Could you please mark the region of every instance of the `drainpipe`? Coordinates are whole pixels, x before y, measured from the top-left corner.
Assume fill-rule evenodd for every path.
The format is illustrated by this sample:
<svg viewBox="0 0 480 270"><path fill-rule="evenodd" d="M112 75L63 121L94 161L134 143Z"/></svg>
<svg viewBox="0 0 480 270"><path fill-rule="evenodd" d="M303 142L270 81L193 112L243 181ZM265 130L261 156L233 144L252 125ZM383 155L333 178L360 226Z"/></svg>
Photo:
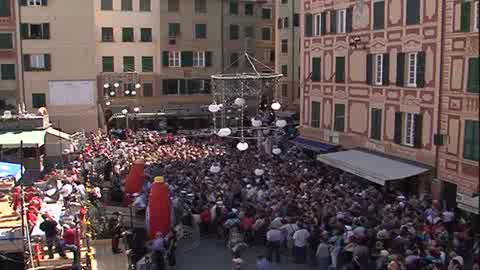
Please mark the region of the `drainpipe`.
<svg viewBox="0 0 480 270"><path fill-rule="evenodd" d="M437 127L436 134L437 136L441 134L441 124L442 104L442 100L444 87L443 86L444 80L443 76L444 64L444 44L446 13L446 0L442 0L441 28L440 37L440 45L441 43L440 50L440 65L439 72L440 76L439 85L439 96L437 120ZM435 149L435 163L434 176L438 181L440 159L439 158L440 150L440 146L436 144ZM443 187L443 185L440 186Z"/></svg>
<svg viewBox="0 0 480 270"><path fill-rule="evenodd" d="M23 52L23 41L21 35L21 7L20 0L15 0L16 5L15 6L16 10L15 14L17 21L16 28L17 60L18 64L17 66L19 77L20 77L18 81L19 83L19 87L21 91L19 91L20 97L20 101L22 108L25 103L26 98L24 82L24 77L25 73L24 69Z"/></svg>
<svg viewBox="0 0 480 270"><path fill-rule="evenodd" d="M222 0L220 1L221 7L221 11L220 22L221 32L220 30L221 40L220 42L221 46L221 72L225 71L224 70L224 33L225 29L224 24L224 0Z"/></svg>
<svg viewBox="0 0 480 270"><path fill-rule="evenodd" d="M293 101L297 96L297 94L295 90L295 75L298 69L296 65L295 64L295 41L296 43L295 36L294 24L295 12L295 0L291 0L291 6L292 12L291 10L292 18L291 36L292 44L291 58L292 64L292 78L292 92L291 90ZM290 98L289 101L290 103Z"/></svg>

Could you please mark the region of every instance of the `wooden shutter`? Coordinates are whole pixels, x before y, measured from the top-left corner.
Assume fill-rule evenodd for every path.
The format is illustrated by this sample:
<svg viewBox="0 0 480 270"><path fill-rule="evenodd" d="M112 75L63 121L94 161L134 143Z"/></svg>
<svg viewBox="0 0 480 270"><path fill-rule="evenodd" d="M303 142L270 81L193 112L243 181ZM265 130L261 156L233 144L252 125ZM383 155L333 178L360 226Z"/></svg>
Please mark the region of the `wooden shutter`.
<svg viewBox="0 0 480 270"><path fill-rule="evenodd" d="M366 71L366 80L368 85L373 85L373 55L371 54L367 54L367 59L366 64L367 62Z"/></svg>
<svg viewBox="0 0 480 270"><path fill-rule="evenodd" d="M306 14L305 15L305 36L308 37L312 37L313 35L313 15L308 13Z"/></svg>
<svg viewBox="0 0 480 270"><path fill-rule="evenodd" d="M180 94L187 94L185 93L186 89L186 81L185 79L181 79L177 81L179 81L179 84Z"/></svg>
<svg viewBox="0 0 480 270"><path fill-rule="evenodd" d="M48 0L42 0L41 3L42 6L47 6L48 4Z"/></svg>
<svg viewBox="0 0 480 270"><path fill-rule="evenodd" d="M343 104L335 104L335 109L334 116L335 116L334 123L334 130L340 132L344 132L345 128L345 105Z"/></svg>
<svg viewBox="0 0 480 270"><path fill-rule="evenodd" d="M45 70L50 71L51 69L51 58L50 54L44 54Z"/></svg>
<svg viewBox="0 0 480 270"><path fill-rule="evenodd" d="M30 58L30 54L24 54L23 57L23 62L24 70L27 71L31 71Z"/></svg>
<svg viewBox="0 0 480 270"><path fill-rule="evenodd" d="M330 10L330 32L332 33L336 33L337 31L337 15L336 10L332 10L331 12Z"/></svg>
<svg viewBox="0 0 480 270"><path fill-rule="evenodd" d="M396 85L402 87L404 86L405 78L404 74L405 68L405 60L406 54L404 53L397 53L397 57L396 74Z"/></svg>
<svg viewBox="0 0 480 270"><path fill-rule="evenodd" d="M336 68L335 76L335 80L337 83L341 83L345 82L345 57L336 57L336 61L335 70Z"/></svg>
<svg viewBox="0 0 480 270"><path fill-rule="evenodd" d="M11 15L11 11L10 0L2 0L4 1L0 1L0 17L10 17Z"/></svg>
<svg viewBox="0 0 480 270"><path fill-rule="evenodd" d="M163 51L162 54L162 66L164 67L168 67L169 65L169 52L167 51Z"/></svg>
<svg viewBox="0 0 480 270"><path fill-rule="evenodd" d="M417 148L422 148L422 139L423 121L423 115L421 114L415 114L414 117L414 147Z"/></svg>
<svg viewBox="0 0 480 270"><path fill-rule="evenodd" d="M321 15L321 36L326 35L326 31L327 27L326 29L327 15L329 13L325 12L322 12Z"/></svg>
<svg viewBox="0 0 480 270"><path fill-rule="evenodd" d="M479 139L480 123L479 121L471 120L465 120L465 127L463 157L468 160L479 161L480 151L480 144L478 143Z"/></svg>
<svg viewBox="0 0 480 270"><path fill-rule="evenodd" d="M376 30L380 29L384 29L384 20L385 2L383 1L377 1L379 2L374 2L374 16L373 29Z"/></svg>
<svg viewBox="0 0 480 270"><path fill-rule="evenodd" d="M468 64L468 77L467 88L467 92L474 93L479 93L480 91L480 57L476 57L478 58L470 58Z"/></svg>
<svg viewBox="0 0 480 270"><path fill-rule="evenodd" d="M406 24L408 25L412 25L419 24L420 20L420 0L407 0L407 13Z"/></svg>
<svg viewBox="0 0 480 270"><path fill-rule="evenodd" d="M20 0L20 5L23 6L27 6L27 1L29 0Z"/></svg>
<svg viewBox="0 0 480 270"><path fill-rule="evenodd" d="M394 135L394 143L399 144L403 143L402 142L403 124L403 113L401 112L395 112L395 116Z"/></svg>
<svg viewBox="0 0 480 270"><path fill-rule="evenodd" d="M315 82L319 82L321 79L321 58L319 57L315 57L313 58L312 59L312 71L311 80Z"/></svg>
<svg viewBox="0 0 480 270"><path fill-rule="evenodd" d="M182 51L181 54L181 66L184 67L192 67L193 65L193 52L191 51Z"/></svg>
<svg viewBox="0 0 480 270"><path fill-rule="evenodd" d="M347 33L351 33L353 30L353 7L352 9L351 7L346 9L346 31Z"/></svg>
<svg viewBox="0 0 480 270"><path fill-rule="evenodd" d="M382 84L386 86L390 85L389 84L389 53L385 53L384 55L383 53L383 62L382 67L383 65L383 79Z"/></svg>
<svg viewBox="0 0 480 270"><path fill-rule="evenodd" d="M278 17L277 24L278 29L282 29L282 20L283 19L279 18Z"/></svg>
<svg viewBox="0 0 480 270"><path fill-rule="evenodd" d="M372 139L381 140L381 131L382 111L381 109L377 109L373 108L371 112L371 130L370 134Z"/></svg>
<svg viewBox="0 0 480 270"><path fill-rule="evenodd" d="M461 8L461 25L460 30L463 32L470 32L470 26L471 22L470 18L471 14L471 2L469 1L462 1Z"/></svg>
<svg viewBox="0 0 480 270"><path fill-rule="evenodd" d="M42 30L43 38L46 39L50 39L50 30L49 23L43 23L42 26Z"/></svg>
<svg viewBox="0 0 480 270"><path fill-rule="evenodd" d="M28 39L29 37L29 24L25 23L21 23L20 28L20 32L22 40L23 39Z"/></svg>
<svg viewBox="0 0 480 270"><path fill-rule="evenodd" d="M212 66L212 52L210 51L206 51L205 54L205 66L208 67Z"/></svg>
<svg viewBox="0 0 480 270"><path fill-rule="evenodd" d="M153 72L153 57L151 56L143 56L142 59L142 72Z"/></svg>
<svg viewBox="0 0 480 270"><path fill-rule="evenodd" d="M418 52L417 55L417 87L420 88L426 87L425 86L425 65L426 57L425 52Z"/></svg>

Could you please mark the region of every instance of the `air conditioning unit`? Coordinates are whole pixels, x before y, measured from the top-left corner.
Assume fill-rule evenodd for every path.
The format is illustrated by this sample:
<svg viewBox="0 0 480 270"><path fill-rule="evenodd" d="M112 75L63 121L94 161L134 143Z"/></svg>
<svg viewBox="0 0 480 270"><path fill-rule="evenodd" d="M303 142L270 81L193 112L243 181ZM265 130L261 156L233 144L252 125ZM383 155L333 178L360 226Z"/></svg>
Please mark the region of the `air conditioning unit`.
<svg viewBox="0 0 480 270"><path fill-rule="evenodd" d="M169 45L176 45L176 38L175 37L171 37L170 39L169 37Z"/></svg>
<svg viewBox="0 0 480 270"><path fill-rule="evenodd" d="M339 136L340 135L336 134L336 132L331 132L330 137L330 143L335 144L339 144Z"/></svg>

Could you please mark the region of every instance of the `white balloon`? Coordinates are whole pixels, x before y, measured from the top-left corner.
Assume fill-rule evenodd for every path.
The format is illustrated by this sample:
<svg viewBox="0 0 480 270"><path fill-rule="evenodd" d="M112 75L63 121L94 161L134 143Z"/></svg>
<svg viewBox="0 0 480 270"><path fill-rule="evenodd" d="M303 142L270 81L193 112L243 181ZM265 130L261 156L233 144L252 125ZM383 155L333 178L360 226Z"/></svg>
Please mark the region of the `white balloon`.
<svg viewBox="0 0 480 270"><path fill-rule="evenodd" d="M282 153L280 152L282 152L280 148L274 148L272 151L272 152L274 155L278 155Z"/></svg>
<svg viewBox="0 0 480 270"><path fill-rule="evenodd" d="M282 128L286 126L287 124L286 120L277 120L276 122L276 126L280 128Z"/></svg>
<svg viewBox="0 0 480 270"><path fill-rule="evenodd" d="M238 106L243 106L245 103L246 102L245 99L241 98L237 98L234 100L234 104Z"/></svg>
<svg viewBox="0 0 480 270"><path fill-rule="evenodd" d="M256 176L260 176L264 174L264 170L260 169L255 169L254 173L255 173Z"/></svg>
<svg viewBox="0 0 480 270"><path fill-rule="evenodd" d="M223 137L229 136L232 132L230 128L223 128L219 130L217 134L218 136Z"/></svg>
<svg viewBox="0 0 480 270"><path fill-rule="evenodd" d="M244 151L248 149L248 144L245 142L239 142L237 145L237 149L241 151Z"/></svg>
<svg viewBox="0 0 480 270"><path fill-rule="evenodd" d="M274 110L279 110L281 108L281 104L277 102L273 103L272 102L271 108Z"/></svg>
<svg viewBox="0 0 480 270"><path fill-rule="evenodd" d="M107 83L105 83L104 86L104 88L109 88L111 86Z"/></svg>
<svg viewBox="0 0 480 270"><path fill-rule="evenodd" d="M212 165L210 168L210 172L212 173L216 173L220 172L221 169L219 165Z"/></svg>
<svg viewBox="0 0 480 270"><path fill-rule="evenodd" d="M219 111L219 109L220 109L218 105L214 104L210 104L208 108L210 112L214 113Z"/></svg>
<svg viewBox="0 0 480 270"><path fill-rule="evenodd" d="M186 139L186 138L183 138L179 141L184 144L184 142L185 144L187 140Z"/></svg>
<svg viewBox="0 0 480 270"><path fill-rule="evenodd" d="M262 125L262 121L258 119L252 118L251 121L253 127L261 127Z"/></svg>

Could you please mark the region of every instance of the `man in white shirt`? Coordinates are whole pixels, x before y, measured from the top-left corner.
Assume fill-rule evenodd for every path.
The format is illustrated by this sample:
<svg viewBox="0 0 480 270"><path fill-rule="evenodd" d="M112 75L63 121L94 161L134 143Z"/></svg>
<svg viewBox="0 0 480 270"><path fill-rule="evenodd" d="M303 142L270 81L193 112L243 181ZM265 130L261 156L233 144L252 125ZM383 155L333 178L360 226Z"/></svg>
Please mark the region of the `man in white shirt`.
<svg viewBox="0 0 480 270"><path fill-rule="evenodd" d="M294 251L295 263L300 264L305 264L306 262L306 249L307 241L310 235L311 234L307 231L309 230L304 229L302 224L298 224L299 229L293 234L294 246Z"/></svg>
<svg viewBox="0 0 480 270"><path fill-rule="evenodd" d="M270 228L272 229L268 230L266 235L267 241L267 259L271 262L273 262L273 255L275 252L276 262L280 264L280 248L281 242L283 238L282 232L279 229L275 228Z"/></svg>

